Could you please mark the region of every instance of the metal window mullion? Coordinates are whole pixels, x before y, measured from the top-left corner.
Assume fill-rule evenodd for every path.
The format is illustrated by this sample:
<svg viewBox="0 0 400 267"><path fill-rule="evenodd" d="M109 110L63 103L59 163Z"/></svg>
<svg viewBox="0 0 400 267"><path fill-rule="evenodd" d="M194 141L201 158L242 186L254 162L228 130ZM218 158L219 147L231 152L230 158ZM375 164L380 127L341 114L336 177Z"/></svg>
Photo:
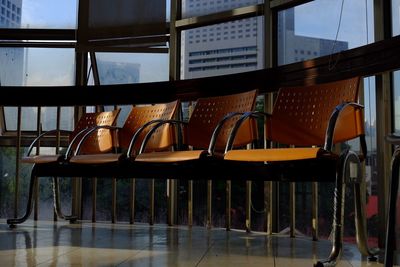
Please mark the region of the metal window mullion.
<svg viewBox="0 0 400 267"><path fill-rule="evenodd" d="M389 193L389 182L391 161L392 151L392 147L389 143L385 141L385 137L393 131L393 117L392 102L394 98L391 94L392 81L389 73L382 73L376 76L376 142L378 184L378 218L386 218L387 201L387 197ZM374 0L374 27L375 41L380 41L389 39L392 35L391 10L391 1L386 1ZM378 242L380 248L384 247L386 224L385 220L379 220L378 229Z"/></svg>
<svg viewBox="0 0 400 267"><path fill-rule="evenodd" d="M231 21L253 17L263 14L264 10L264 4L254 5L250 6L242 7L216 13L187 18L182 19L175 21L175 23L170 25L175 25L175 27L181 30L189 29L198 27L202 27Z"/></svg>

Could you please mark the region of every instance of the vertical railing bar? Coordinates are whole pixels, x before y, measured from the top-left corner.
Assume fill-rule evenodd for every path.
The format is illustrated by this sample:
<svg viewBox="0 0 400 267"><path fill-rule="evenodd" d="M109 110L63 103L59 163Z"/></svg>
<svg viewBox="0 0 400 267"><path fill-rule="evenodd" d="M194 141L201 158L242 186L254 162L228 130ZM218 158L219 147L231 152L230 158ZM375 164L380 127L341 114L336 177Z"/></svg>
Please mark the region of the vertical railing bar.
<svg viewBox="0 0 400 267"><path fill-rule="evenodd" d="M130 206L130 224L134 224L135 206L135 195L136 179L132 178L131 180L130 178L130 202L129 200Z"/></svg>
<svg viewBox="0 0 400 267"><path fill-rule="evenodd" d="M318 195L318 182L313 182L312 185L312 237L313 241L317 241L319 237L318 236L318 226L319 222L318 217L318 210L319 206Z"/></svg>
<svg viewBox="0 0 400 267"><path fill-rule="evenodd" d="M19 203L18 199L19 193L19 173L20 157L21 137L21 130L22 114L22 110L21 106L18 107L17 116L17 134L16 155L16 163L15 182L15 186L14 201L15 205L14 210L14 217L17 218L18 216L18 209Z"/></svg>
<svg viewBox="0 0 400 267"><path fill-rule="evenodd" d="M188 183L188 225L189 227L193 226L193 180L189 180Z"/></svg>
<svg viewBox="0 0 400 267"><path fill-rule="evenodd" d="M295 196L296 192L295 188L296 184L295 182L291 182L289 183L290 191L289 189L290 198L289 203L290 207L290 237L295 237L295 221L296 223L295 214Z"/></svg>
<svg viewBox="0 0 400 267"><path fill-rule="evenodd" d="M265 214L264 221L265 219L264 228L268 235L272 235L274 226L274 215L276 215L274 212L274 204L276 204L274 200L274 182L270 181L264 181L264 200ZM269 93L264 95L264 111L271 114L274 100L273 93ZM267 132L266 123L264 123L264 148L268 148L272 147L272 143L267 140ZM275 188L279 188L276 185Z"/></svg>
<svg viewBox="0 0 400 267"><path fill-rule="evenodd" d="M112 211L111 217L112 223L115 223L116 221L116 211L117 193L116 195L117 187L117 179L113 177L112 180L112 208L111 213Z"/></svg>
<svg viewBox="0 0 400 267"><path fill-rule="evenodd" d="M272 235L273 231L272 230L272 220L273 222L272 214L273 204L272 206L273 186L273 182L271 181L265 181L264 184L264 197L265 217L264 230L268 235Z"/></svg>
<svg viewBox="0 0 400 267"><path fill-rule="evenodd" d="M38 220L39 204L39 191L40 185L36 186L34 194L34 220L36 221ZM36 128L38 133L38 137L40 135L42 131L41 116L41 108L39 105L37 108L37 123ZM40 141L38 141L36 147L36 155L39 155L40 153Z"/></svg>
<svg viewBox="0 0 400 267"><path fill-rule="evenodd" d="M92 219L91 219L94 224L96 222L96 218L97 200L97 178L95 177L93 178L92 179L92 184L91 182L92 188Z"/></svg>
<svg viewBox="0 0 400 267"><path fill-rule="evenodd" d="M212 180L208 180L207 183L207 207L206 224L208 228L211 228L212 226Z"/></svg>
<svg viewBox="0 0 400 267"><path fill-rule="evenodd" d="M251 190L252 182L250 181L246 181L246 202L245 215L246 219L245 224L245 228L246 232L251 232Z"/></svg>
<svg viewBox="0 0 400 267"><path fill-rule="evenodd" d="M226 183L226 211L225 226L227 231L231 230L231 192L232 182L231 180L227 180Z"/></svg>
<svg viewBox="0 0 400 267"><path fill-rule="evenodd" d="M150 203L149 220L149 224L152 225L154 224L154 208L155 202L154 204L155 196L155 179L151 179L150 182L150 189L149 187L150 195Z"/></svg>
<svg viewBox="0 0 400 267"><path fill-rule="evenodd" d="M245 208L245 228L246 232L251 232L251 204L252 206L251 199L251 192L252 182L250 181L246 181L246 189ZM251 149L252 147L252 145L250 143L248 146L247 144L247 149Z"/></svg>
<svg viewBox="0 0 400 267"><path fill-rule="evenodd" d="M172 226L173 224L174 209L173 204L173 180L171 179L167 179L166 183L167 189L166 187L167 199L167 222L169 226Z"/></svg>
<svg viewBox="0 0 400 267"><path fill-rule="evenodd" d="M56 149L55 153L57 154L61 153L60 152L61 136L59 131L61 128L61 107L59 106L57 106L56 113L56 131L57 129L56 136ZM53 213L53 221L57 221L58 219L57 213L54 206ZM58 179L58 177L54 177L54 179ZM59 188L56 188L56 190L59 190Z"/></svg>

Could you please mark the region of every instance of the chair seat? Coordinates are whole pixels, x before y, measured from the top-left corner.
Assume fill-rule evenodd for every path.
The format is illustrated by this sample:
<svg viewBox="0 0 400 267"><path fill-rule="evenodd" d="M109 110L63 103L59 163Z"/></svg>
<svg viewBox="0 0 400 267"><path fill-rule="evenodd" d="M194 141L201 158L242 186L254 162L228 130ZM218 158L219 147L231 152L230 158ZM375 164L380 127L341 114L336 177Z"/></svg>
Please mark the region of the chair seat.
<svg viewBox="0 0 400 267"><path fill-rule="evenodd" d="M70 163L81 164L103 164L107 163L118 162L122 154L118 153L104 153L102 154L94 154L82 155L78 155L71 157L69 161Z"/></svg>
<svg viewBox="0 0 400 267"><path fill-rule="evenodd" d="M141 162L162 163L180 162L200 159L202 157L208 154L206 150L193 150L191 151L185 151L165 152L161 152L143 153L138 155L135 159L135 161Z"/></svg>
<svg viewBox="0 0 400 267"><path fill-rule="evenodd" d="M40 164L45 163L56 162L59 160L62 155L58 154L54 155L37 155L25 157L22 158L21 161L23 163Z"/></svg>
<svg viewBox="0 0 400 267"><path fill-rule="evenodd" d="M273 148L271 149L262 149L240 150L232 150L227 152L224 157L225 160L237 161L258 162L268 162L289 161L315 159L322 157L336 157L336 155L328 152L320 148Z"/></svg>

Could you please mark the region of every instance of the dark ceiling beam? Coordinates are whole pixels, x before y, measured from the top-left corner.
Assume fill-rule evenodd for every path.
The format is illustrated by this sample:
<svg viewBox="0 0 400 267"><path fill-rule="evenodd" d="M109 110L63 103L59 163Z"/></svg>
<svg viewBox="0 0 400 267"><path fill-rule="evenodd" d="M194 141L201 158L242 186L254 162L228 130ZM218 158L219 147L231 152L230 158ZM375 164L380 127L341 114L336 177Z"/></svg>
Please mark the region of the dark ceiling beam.
<svg viewBox="0 0 400 267"><path fill-rule="evenodd" d="M357 76L370 76L380 73L400 69L400 36L335 54L306 61L268 69L259 70L243 73L196 79L136 84L91 86L47 87L1 87L0 105L11 106L59 106L82 105L104 105L150 103L164 102L178 98L182 100L194 100L199 97L228 94L257 88L262 93L275 91L280 87L320 83Z"/></svg>

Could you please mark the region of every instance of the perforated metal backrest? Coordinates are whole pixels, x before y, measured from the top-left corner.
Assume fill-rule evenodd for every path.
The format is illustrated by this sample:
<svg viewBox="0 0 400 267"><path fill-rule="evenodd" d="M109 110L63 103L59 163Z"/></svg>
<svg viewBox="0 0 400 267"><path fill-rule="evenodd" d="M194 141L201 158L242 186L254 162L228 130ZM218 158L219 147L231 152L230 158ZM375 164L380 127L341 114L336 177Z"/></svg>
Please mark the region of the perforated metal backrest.
<svg viewBox="0 0 400 267"><path fill-rule="evenodd" d="M358 102L359 77L350 79L317 85L286 88L280 88L274 107L271 120L267 120L267 139L281 143L302 146L306 146L315 145L322 146L324 143L327 126L330 117L336 106L344 102ZM351 108L345 111L339 118L339 122L336 128L334 138L334 143L340 142L354 138L364 133L364 125L362 111Z"/></svg>
<svg viewBox="0 0 400 267"><path fill-rule="evenodd" d="M257 90L231 95L205 98L200 98L197 102L189 121L187 132L187 143L195 148L204 149L208 148L213 131L220 120L227 114L233 112L242 112L253 111L257 94ZM246 122L241 126L235 139L234 146L240 146L245 145L253 141L257 137L257 133L254 121L252 120ZM231 129L239 117L235 117L227 121L217 140L216 149L220 150L224 149Z"/></svg>
<svg viewBox="0 0 400 267"><path fill-rule="evenodd" d="M81 131L86 128L90 128L96 126L110 126L114 124L119 113L120 109L114 110L114 111L91 113L86 113L82 115L77 124L73 132L70 137L70 141ZM100 129L94 134L90 135L81 148L80 153L84 154L88 154L106 152L112 149L113 145L113 139L110 130L106 129ZM75 142L76 145L79 142Z"/></svg>
<svg viewBox="0 0 400 267"><path fill-rule="evenodd" d="M125 149L127 149L134 134L141 126L150 121L159 119L166 120L173 119L175 113L179 105L179 101L174 101L169 103L144 106L134 106L127 118L119 136L120 146ZM152 138L147 145L146 151L162 150L169 147L173 144L173 127L166 125L161 127L153 134ZM139 137L138 141L136 142L135 149L138 150L144 137L151 128L147 127Z"/></svg>

